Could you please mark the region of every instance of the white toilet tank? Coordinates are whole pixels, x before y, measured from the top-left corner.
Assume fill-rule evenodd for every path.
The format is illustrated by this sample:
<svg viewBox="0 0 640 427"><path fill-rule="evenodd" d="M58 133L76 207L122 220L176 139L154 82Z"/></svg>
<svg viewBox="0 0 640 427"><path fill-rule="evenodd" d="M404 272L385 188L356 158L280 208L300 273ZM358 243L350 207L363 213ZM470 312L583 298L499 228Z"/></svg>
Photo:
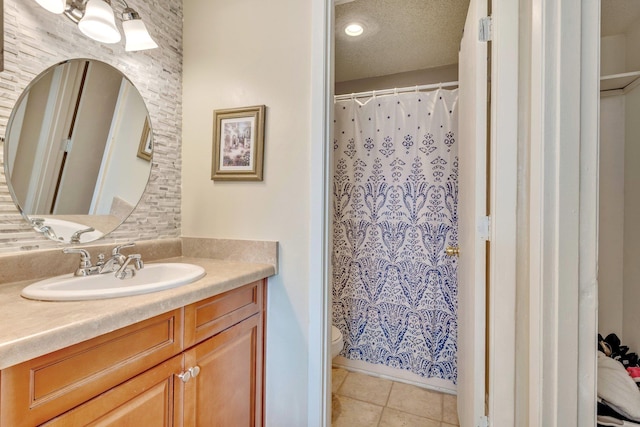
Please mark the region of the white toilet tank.
<svg viewBox="0 0 640 427"><path fill-rule="evenodd" d="M339 354L343 347L343 339L342 335L340 331L337 327L332 325L332 331L331 336L332 340L331 349L332 359L336 357Z"/></svg>

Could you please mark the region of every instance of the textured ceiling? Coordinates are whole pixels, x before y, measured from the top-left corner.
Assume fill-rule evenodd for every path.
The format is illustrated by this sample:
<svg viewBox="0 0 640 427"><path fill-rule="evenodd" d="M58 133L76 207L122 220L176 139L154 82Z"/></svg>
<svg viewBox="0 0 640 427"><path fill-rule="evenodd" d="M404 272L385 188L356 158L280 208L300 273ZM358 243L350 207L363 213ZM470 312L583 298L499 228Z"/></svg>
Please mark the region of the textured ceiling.
<svg viewBox="0 0 640 427"><path fill-rule="evenodd" d="M606 36L622 34L628 31L629 27L640 19L640 0L601 0L601 35Z"/></svg>
<svg viewBox="0 0 640 427"><path fill-rule="evenodd" d="M366 78L455 64L458 62L458 51L468 7L470 0L356 0L335 6L335 77L337 82ZM358 37L349 37L344 33L344 29L350 22L358 22L364 25L365 31L363 35Z"/></svg>
<svg viewBox="0 0 640 427"><path fill-rule="evenodd" d="M336 68L335 73L336 81L340 82L454 64L458 62L457 56L469 0L336 0L335 41ZM640 19L640 0L602 0L601 35L606 36L624 33ZM354 21L362 23L365 27L365 34L355 38L347 36L344 32L346 25Z"/></svg>

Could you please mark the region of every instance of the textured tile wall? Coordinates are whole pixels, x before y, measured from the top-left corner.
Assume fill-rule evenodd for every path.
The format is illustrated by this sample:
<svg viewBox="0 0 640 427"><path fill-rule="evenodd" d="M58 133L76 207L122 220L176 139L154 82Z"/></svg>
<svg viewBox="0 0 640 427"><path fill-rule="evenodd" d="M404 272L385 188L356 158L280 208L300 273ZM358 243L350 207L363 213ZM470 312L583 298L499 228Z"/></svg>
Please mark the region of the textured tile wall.
<svg viewBox="0 0 640 427"><path fill-rule="evenodd" d="M4 31L5 69L0 74L0 136L4 136L10 113L20 95L30 81L48 67L68 58L91 58L106 62L120 70L135 84L145 100L153 125L155 149L150 180L142 200L128 220L106 239L104 243L176 237L180 236L181 218L181 132L182 110L181 96L182 76L182 4L180 0L135 0L127 2L139 12L160 48L149 51L126 53L124 49L124 41L115 45L105 45L84 37L72 22L62 15L53 15L42 8L33 0L4 0ZM2 157L4 150L1 146L0 156L0 253L58 247L56 243L41 237L31 229L13 204L6 182ZM111 0L118 17L123 9L122 1Z"/></svg>

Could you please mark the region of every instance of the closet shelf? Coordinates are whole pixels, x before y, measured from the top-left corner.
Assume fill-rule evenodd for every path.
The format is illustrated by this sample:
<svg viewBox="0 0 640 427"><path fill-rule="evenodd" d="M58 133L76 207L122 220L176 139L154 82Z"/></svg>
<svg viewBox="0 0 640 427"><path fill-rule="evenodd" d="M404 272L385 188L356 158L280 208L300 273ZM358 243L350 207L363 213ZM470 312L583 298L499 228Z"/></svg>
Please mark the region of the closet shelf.
<svg viewBox="0 0 640 427"><path fill-rule="evenodd" d="M635 82L640 78L640 71L634 71L625 73L601 76L600 81L600 91L620 90L624 89L628 87Z"/></svg>

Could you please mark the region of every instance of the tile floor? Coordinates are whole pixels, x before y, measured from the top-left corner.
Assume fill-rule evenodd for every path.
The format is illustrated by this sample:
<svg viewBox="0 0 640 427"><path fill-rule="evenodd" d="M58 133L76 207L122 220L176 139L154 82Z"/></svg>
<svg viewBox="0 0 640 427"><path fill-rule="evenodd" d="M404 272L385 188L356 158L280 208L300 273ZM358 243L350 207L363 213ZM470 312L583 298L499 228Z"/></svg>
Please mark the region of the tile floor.
<svg viewBox="0 0 640 427"><path fill-rule="evenodd" d="M456 396L435 392L411 385L375 377L339 368L333 368L332 375L333 406L332 413L332 427L451 427L458 426Z"/></svg>

